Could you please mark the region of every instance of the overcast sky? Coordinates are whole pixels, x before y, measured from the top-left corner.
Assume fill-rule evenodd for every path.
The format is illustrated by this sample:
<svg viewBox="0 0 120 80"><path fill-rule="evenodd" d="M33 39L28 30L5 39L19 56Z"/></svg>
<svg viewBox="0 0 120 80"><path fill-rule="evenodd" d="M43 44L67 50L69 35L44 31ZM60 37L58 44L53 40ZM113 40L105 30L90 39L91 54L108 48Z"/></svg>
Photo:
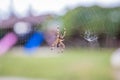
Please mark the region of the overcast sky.
<svg viewBox="0 0 120 80"><path fill-rule="evenodd" d="M29 6L30 4L32 7L32 8L35 12L32 14L37 15L49 12L59 13L63 13L63 11L66 7L73 8L79 5L79 6L83 6L88 7L94 5L98 5L102 7L115 7L120 5L120 0L13 0L14 8L15 13L18 15L23 16L23 17L27 15L27 13L26 13ZM0 0L0 16L5 15L7 15L3 17L6 18L9 16L9 9L10 1L13 1L11 0Z"/></svg>

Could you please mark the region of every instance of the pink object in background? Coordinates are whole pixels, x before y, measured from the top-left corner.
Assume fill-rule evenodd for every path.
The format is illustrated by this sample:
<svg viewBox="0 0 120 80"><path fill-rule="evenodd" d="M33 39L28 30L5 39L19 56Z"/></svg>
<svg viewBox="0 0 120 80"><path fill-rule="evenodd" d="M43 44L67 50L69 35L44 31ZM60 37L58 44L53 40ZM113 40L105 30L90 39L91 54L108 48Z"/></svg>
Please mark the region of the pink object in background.
<svg viewBox="0 0 120 80"><path fill-rule="evenodd" d="M17 40L17 36L13 33L12 32L7 34L0 40L0 55L4 54L5 53L16 44Z"/></svg>

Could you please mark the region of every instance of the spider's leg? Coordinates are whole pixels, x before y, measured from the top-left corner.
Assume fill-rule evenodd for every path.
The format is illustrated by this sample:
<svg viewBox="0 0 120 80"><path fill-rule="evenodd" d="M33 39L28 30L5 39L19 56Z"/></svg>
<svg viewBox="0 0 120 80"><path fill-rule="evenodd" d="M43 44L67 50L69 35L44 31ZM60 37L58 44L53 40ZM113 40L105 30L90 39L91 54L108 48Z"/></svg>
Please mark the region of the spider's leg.
<svg viewBox="0 0 120 80"><path fill-rule="evenodd" d="M65 46L63 42L60 42L60 50L63 54L63 52L65 48Z"/></svg>
<svg viewBox="0 0 120 80"><path fill-rule="evenodd" d="M51 46L51 50L54 50L55 46L55 44L54 42Z"/></svg>
<svg viewBox="0 0 120 80"><path fill-rule="evenodd" d="M57 46L58 40L55 40L53 44L51 46L51 50L55 50L53 49Z"/></svg>

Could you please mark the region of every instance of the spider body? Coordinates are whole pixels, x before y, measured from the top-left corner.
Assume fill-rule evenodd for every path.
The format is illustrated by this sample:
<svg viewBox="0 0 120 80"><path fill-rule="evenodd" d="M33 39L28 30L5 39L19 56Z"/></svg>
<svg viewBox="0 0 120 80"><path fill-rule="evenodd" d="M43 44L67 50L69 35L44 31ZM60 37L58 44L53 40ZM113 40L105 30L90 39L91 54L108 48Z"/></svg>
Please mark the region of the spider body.
<svg viewBox="0 0 120 80"><path fill-rule="evenodd" d="M51 46L52 48L50 49L54 50L55 47L60 48L60 52L64 52L62 51L66 48L65 47L64 43L63 43L66 32L66 29L64 27L64 32L65 33L61 34L59 28L57 28L57 31L56 38L52 45Z"/></svg>

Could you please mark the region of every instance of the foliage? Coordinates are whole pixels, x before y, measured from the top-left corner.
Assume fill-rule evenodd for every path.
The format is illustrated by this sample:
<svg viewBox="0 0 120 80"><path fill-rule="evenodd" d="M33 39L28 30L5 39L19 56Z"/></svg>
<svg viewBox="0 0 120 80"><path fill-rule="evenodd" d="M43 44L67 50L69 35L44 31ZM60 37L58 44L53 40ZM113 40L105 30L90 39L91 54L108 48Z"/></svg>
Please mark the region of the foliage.
<svg viewBox="0 0 120 80"><path fill-rule="evenodd" d="M85 30L89 30L97 34L104 33L111 36L115 36L119 29L120 23L120 8L102 8L95 6L93 7L78 7L74 9L70 10L64 15L62 21L63 19L64 27L67 27L69 35L69 36L73 34L74 33L78 33L78 35L79 35L85 31Z"/></svg>

